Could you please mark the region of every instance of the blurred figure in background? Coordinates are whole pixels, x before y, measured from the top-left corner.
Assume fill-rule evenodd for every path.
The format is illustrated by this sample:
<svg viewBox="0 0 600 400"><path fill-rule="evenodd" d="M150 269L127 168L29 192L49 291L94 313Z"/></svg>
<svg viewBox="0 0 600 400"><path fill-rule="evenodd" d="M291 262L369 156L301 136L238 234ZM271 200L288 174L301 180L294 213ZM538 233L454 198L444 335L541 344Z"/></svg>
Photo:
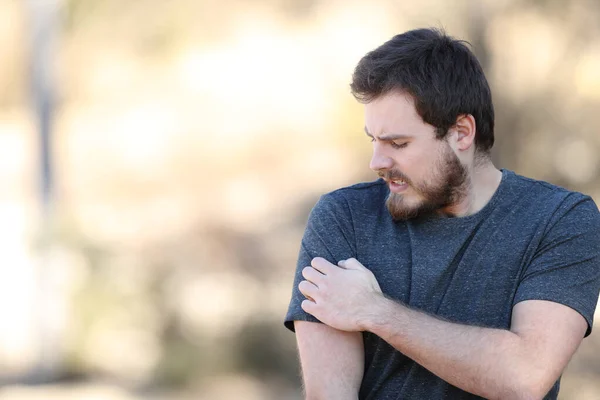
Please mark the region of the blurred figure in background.
<svg viewBox="0 0 600 400"><path fill-rule="evenodd" d="M590 334L600 286L600 214L591 197L495 167L489 154L494 143L494 112L490 88L479 62L465 44L433 29L419 29L400 34L363 57L355 69L351 86L354 96L365 105L365 132L374 144L370 167L381 179L340 189L323 196L311 212L301 247L286 326L296 332L307 399L478 399L557 399L562 372L583 339Z"/></svg>

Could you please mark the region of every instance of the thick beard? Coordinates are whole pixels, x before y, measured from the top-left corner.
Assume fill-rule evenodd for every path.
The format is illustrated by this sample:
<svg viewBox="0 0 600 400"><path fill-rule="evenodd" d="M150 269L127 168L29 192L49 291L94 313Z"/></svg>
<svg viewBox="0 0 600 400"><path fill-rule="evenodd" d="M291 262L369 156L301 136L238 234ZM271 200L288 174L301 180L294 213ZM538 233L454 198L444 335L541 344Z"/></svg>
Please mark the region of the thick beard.
<svg viewBox="0 0 600 400"><path fill-rule="evenodd" d="M446 148L435 163L432 173L432 180L440 183L433 185L422 184L417 186L410 181L405 179L408 184L418 193L420 193L423 199L419 203L411 205L406 202L403 195L391 192L386 199L386 205L393 219L397 221L401 221L425 215L434 213L453 204L457 203L465 196L468 189L468 171L448 146ZM405 178L402 174L391 171L386 174L389 179L398 178Z"/></svg>

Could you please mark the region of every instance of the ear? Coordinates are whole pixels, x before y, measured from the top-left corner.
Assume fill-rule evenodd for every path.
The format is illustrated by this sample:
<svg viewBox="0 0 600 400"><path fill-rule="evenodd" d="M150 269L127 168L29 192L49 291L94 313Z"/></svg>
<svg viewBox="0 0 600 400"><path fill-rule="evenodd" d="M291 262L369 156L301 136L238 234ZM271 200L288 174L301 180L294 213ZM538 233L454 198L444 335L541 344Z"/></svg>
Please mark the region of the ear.
<svg viewBox="0 0 600 400"><path fill-rule="evenodd" d="M456 123L454 128L456 132L456 146L458 150L468 150L475 143L476 125L474 117L470 114L464 114L458 116Z"/></svg>

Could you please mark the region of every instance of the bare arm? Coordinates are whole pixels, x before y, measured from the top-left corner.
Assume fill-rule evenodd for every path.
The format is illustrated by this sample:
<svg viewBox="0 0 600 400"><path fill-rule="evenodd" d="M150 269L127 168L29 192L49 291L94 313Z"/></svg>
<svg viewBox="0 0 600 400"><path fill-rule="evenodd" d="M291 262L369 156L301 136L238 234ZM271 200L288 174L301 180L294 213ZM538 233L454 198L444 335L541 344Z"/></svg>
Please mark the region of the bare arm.
<svg viewBox="0 0 600 400"><path fill-rule="evenodd" d="M306 400L348 400L357 399L364 371L364 346L361 332L347 332L338 330L324 324L302 321L294 321L303 377Z"/></svg>
<svg viewBox="0 0 600 400"><path fill-rule="evenodd" d="M513 309L511 330L490 329L447 322L384 298L376 308L372 318L367 324L366 329L378 335L400 351L446 381L469 392L491 399L542 399L559 377L583 338L587 327L585 319L573 309L557 303L534 300L519 302Z"/></svg>
<svg viewBox="0 0 600 400"><path fill-rule="evenodd" d="M299 283L299 289L308 298L301 303L304 310L330 326L345 331L369 331L377 335L401 352L446 381L466 391L491 399L540 399L545 396L564 369L583 338L587 328L587 323L583 316L576 311L559 303L537 300L523 301L514 306L510 330L496 329L465 325L446 321L407 307L383 296L375 278L372 273L354 258L340 262L340 268L321 258L314 258L311 266L303 269L303 275L307 280Z"/></svg>

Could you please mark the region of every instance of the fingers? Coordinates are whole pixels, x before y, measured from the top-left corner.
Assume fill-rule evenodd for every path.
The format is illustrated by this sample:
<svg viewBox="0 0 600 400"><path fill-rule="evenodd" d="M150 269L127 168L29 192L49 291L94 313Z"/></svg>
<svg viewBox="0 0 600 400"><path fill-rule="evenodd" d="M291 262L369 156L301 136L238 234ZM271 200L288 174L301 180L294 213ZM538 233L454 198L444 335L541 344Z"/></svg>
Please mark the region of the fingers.
<svg viewBox="0 0 600 400"><path fill-rule="evenodd" d="M331 263L325 259L321 257L316 257L312 259L311 264L312 267L320 272L325 275L326 275L331 272L335 265Z"/></svg>
<svg viewBox="0 0 600 400"><path fill-rule="evenodd" d="M304 300L301 304L301 308L306 312L310 314L313 314L315 311L316 303L310 300Z"/></svg>
<svg viewBox="0 0 600 400"><path fill-rule="evenodd" d="M308 281L304 280L299 283L298 288L301 293L306 297L314 301L314 299L318 291L318 287L316 286L312 283Z"/></svg>
<svg viewBox="0 0 600 400"><path fill-rule="evenodd" d="M311 264L314 269L325 275L330 274L335 271L332 268L336 266L325 259L321 257L316 257L312 259ZM367 270L359 261L354 258L350 258L348 259L339 261L337 266L344 269Z"/></svg>
<svg viewBox="0 0 600 400"><path fill-rule="evenodd" d="M354 258L348 258L350 259L338 261L338 265L341 267L345 269L362 270L366 270L367 268L362 265L359 261Z"/></svg>
<svg viewBox="0 0 600 400"><path fill-rule="evenodd" d="M302 276L307 280L311 282L317 286L318 288L320 281L321 283L324 278L323 274L312 267L311 267L306 266L302 271Z"/></svg>

